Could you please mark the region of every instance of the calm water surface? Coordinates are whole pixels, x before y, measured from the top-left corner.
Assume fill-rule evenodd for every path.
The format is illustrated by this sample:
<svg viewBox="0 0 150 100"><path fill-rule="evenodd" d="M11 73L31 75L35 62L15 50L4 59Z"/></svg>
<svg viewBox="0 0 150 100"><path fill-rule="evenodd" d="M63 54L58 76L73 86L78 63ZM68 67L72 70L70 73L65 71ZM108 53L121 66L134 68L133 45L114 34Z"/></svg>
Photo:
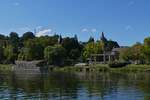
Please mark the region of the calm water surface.
<svg viewBox="0 0 150 100"><path fill-rule="evenodd" d="M150 74L148 73L142 73L138 74L132 73L100 73L96 74L96 73L91 74L81 73L73 73L75 74L67 73L57 73L33 74L29 74L8 73L0 72L0 100L31 100L150 100Z"/></svg>

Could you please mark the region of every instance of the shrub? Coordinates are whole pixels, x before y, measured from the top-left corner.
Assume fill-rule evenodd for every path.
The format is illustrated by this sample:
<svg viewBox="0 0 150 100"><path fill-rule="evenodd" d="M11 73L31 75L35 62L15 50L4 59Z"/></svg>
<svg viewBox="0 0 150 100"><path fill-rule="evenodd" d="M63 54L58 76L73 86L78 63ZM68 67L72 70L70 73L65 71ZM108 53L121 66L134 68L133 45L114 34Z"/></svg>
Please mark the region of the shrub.
<svg viewBox="0 0 150 100"><path fill-rule="evenodd" d="M109 67L113 68L117 68L124 67L128 64L125 62L111 62L110 64L109 62Z"/></svg>

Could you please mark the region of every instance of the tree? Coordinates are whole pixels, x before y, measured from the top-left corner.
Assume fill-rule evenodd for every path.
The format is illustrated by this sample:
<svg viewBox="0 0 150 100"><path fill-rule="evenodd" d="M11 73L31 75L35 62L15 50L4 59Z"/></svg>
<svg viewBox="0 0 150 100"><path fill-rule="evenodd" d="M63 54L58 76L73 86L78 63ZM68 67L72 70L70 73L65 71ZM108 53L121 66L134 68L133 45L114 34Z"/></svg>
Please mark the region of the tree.
<svg viewBox="0 0 150 100"><path fill-rule="evenodd" d="M127 48L121 51L120 56L121 59L127 61L132 61L137 64L144 62L143 61L143 54L142 53L143 49L143 45L141 43L137 43L132 46L133 47Z"/></svg>
<svg viewBox="0 0 150 100"><path fill-rule="evenodd" d="M2 46L0 46L0 62L1 64L4 59L4 50Z"/></svg>
<svg viewBox="0 0 150 100"><path fill-rule="evenodd" d="M131 53L132 55L131 48L127 48L123 49L120 53L120 59L122 60L129 61L133 58L132 57Z"/></svg>
<svg viewBox="0 0 150 100"><path fill-rule="evenodd" d="M11 32L9 36L10 36L10 42L12 46L17 47L18 47L19 41L19 37L17 33L15 32Z"/></svg>
<svg viewBox="0 0 150 100"><path fill-rule="evenodd" d="M2 40L6 39L4 35L0 34L0 40Z"/></svg>
<svg viewBox="0 0 150 100"><path fill-rule="evenodd" d="M132 57L133 55L132 60L136 62L134 63L138 63L136 64L143 62L143 58L144 60L142 51L143 49L143 45L142 44L137 42L136 44L132 46Z"/></svg>
<svg viewBox="0 0 150 100"><path fill-rule="evenodd" d="M58 42L58 44L61 44L62 43L62 39L63 40L61 35L59 35Z"/></svg>
<svg viewBox="0 0 150 100"><path fill-rule="evenodd" d="M74 44L71 38L67 37L63 39L62 44L62 46L67 50L68 54L71 50L72 49L74 48Z"/></svg>
<svg viewBox="0 0 150 100"><path fill-rule="evenodd" d="M94 42L94 38L90 36L90 37L87 43Z"/></svg>
<svg viewBox="0 0 150 100"><path fill-rule="evenodd" d="M37 43L43 46L44 48L48 46L53 46L57 44L58 42L58 37L54 35L55 36L43 36L35 38L34 39Z"/></svg>
<svg viewBox="0 0 150 100"><path fill-rule="evenodd" d="M80 48L80 46L76 38L71 38L68 37L64 38L62 42L62 46L66 49L68 53L67 54L69 54L72 49L76 49ZM70 55L68 55L68 56L69 56Z"/></svg>
<svg viewBox="0 0 150 100"><path fill-rule="evenodd" d="M0 35L0 44L2 47L6 47L7 46L9 42L9 38L1 34Z"/></svg>
<svg viewBox="0 0 150 100"><path fill-rule="evenodd" d="M50 46L46 47L44 51L44 56L45 60L49 63L47 64L57 65L55 66L60 66L64 65L65 61L66 54L66 50L60 45L55 45L54 47Z"/></svg>
<svg viewBox="0 0 150 100"><path fill-rule="evenodd" d="M63 39L61 45L62 43L62 46L66 49L67 55L67 59L70 63L74 63L80 56L83 48L81 44L80 46L80 43L78 41L77 35L76 35L72 38L67 37Z"/></svg>
<svg viewBox="0 0 150 100"><path fill-rule="evenodd" d="M10 42L11 46L12 44L14 51L13 49L13 53L17 54L18 53L19 43L19 37L17 33L15 32L11 32L9 36L10 40L9 38Z"/></svg>
<svg viewBox="0 0 150 100"><path fill-rule="evenodd" d="M79 49L80 48L80 44L79 44L77 35L75 35L73 39L72 37L72 40L74 44L75 47Z"/></svg>
<svg viewBox="0 0 150 100"><path fill-rule="evenodd" d="M44 58L44 50L43 46L39 44L33 39L31 39L27 40L24 44L24 48L22 48L18 57L18 59L22 60L22 59L26 60L30 60L28 61L33 60L39 60L43 58Z"/></svg>
<svg viewBox="0 0 150 100"><path fill-rule="evenodd" d="M102 53L103 48L102 50L102 44L99 42L94 43L96 42L91 42L87 44L86 45L83 51L83 52L82 56L83 54L84 59L88 59L86 58L90 57L91 54L97 54Z"/></svg>
<svg viewBox="0 0 150 100"><path fill-rule="evenodd" d="M77 43L78 42L78 38L76 34L74 35L74 39Z"/></svg>
<svg viewBox="0 0 150 100"><path fill-rule="evenodd" d="M24 41L28 40L29 39L34 39L35 37L35 35L31 32L27 32L23 34L22 39Z"/></svg>
<svg viewBox="0 0 150 100"><path fill-rule="evenodd" d="M146 38L144 40L144 45L143 52L145 60L147 63L150 63L150 37Z"/></svg>
<svg viewBox="0 0 150 100"><path fill-rule="evenodd" d="M15 63L16 58L17 60L17 55L18 54L14 53L14 47L12 45L8 45L4 50L4 55L6 59L6 62L9 63Z"/></svg>
<svg viewBox="0 0 150 100"><path fill-rule="evenodd" d="M73 49L69 52L71 53L69 54L71 59L76 60L80 57L81 51L80 53L79 49Z"/></svg>
<svg viewBox="0 0 150 100"><path fill-rule="evenodd" d="M22 60L20 61L25 60L28 58L25 54L28 54L28 49L26 48L22 48L21 47L20 52L18 56L18 60ZM27 58L26 59L26 57L27 57Z"/></svg>

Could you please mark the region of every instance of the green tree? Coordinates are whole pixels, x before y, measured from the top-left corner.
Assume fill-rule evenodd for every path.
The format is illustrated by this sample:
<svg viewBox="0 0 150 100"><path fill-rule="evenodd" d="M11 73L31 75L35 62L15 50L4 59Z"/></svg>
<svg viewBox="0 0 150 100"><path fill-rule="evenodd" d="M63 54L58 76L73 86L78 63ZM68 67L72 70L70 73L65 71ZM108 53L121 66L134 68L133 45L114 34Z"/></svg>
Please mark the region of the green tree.
<svg viewBox="0 0 150 100"><path fill-rule="evenodd" d="M65 61L66 54L66 50L60 45L57 45L53 46L49 46L45 48L44 52L44 56L45 60L49 63L47 64L57 65L55 66L60 66L64 65Z"/></svg>
<svg viewBox="0 0 150 100"><path fill-rule="evenodd" d="M6 59L7 64L8 63L14 63L17 58L17 54L15 53L14 52L14 47L12 45L8 45L4 50L4 55Z"/></svg>
<svg viewBox="0 0 150 100"><path fill-rule="evenodd" d="M19 41L19 37L17 33L15 32L11 32L10 35L10 42L12 46L17 47L18 47Z"/></svg>
<svg viewBox="0 0 150 100"><path fill-rule="evenodd" d="M0 40L3 40L7 38L4 36L5 35L0 34Z"/></svg>
<svg viewBox="0 0 150 100"><path fill-rule="evenodd" d="M18 60L26 60L26 56L28 58L25 54L28 54L28 52L27 48L22 48L21 47L20 52L18 56Z"/></svg>
<svg viewBox="0 0 150 100"><path fill-rule="evenodd" d="M144 40L144 47L143 52L145 60L147 63L150 63L150 37L146 38Z"/></svg>
<svg viewBox="0 0 150 100"><path fill-rule="evenodd" d="M39 44L33 39L31 39L27 40L24 44L24 49L23 47L20 51L20 54L18 55L18 59L22 60L22 59L26 60L30 60L28 61L33 60L39 60L44 58L44 50L43 46Z"/></svg>
<svg viewBox="0 0 150 100"><path fill-rule="evenodd" d="M61 35L59 35L58 42L58 44L61 44L62 43L62 39L63 40Z"/></svg>
<svg viewBox="0 0 150 100"><path fill-rule="evenodd" d="M94 38L90 36L90 37L87 43L94 42Z"/></svg>
<svg viewBox="0 0 150 100"><path fill-rule="evenodd" d="M11 46L12 45L14 50L13 51L14 54L18 54L19 42L19 37L17 33L15 32L11 32L9 36L10 40L9 38L10 42Z"/></svg>
<svg viewBox="0 0 150 100"><path fill-rule="evenodd" d="M1 34L0 35L0 46L5 47L9 44L9 38Z"/></svg>
<svg viewBox="0 0 150 100"><path fill-rule="evenodd" d="M136 62L134 63L139 63L143 62L143 52L142 54L143 49L143 45L142 44L137 42L136 44L131 47L132 51L132 60Z"/></svg>
<svg viewBox="0 0 150 100"><path fill-rule="evenodd" d="M131 48L125 48L121 50L120 53L120 58L121 60L130 61L132 57L132 55Z"/></svg>
<svg viewBox="0 0 150 100"><path fill-rule="evenodd" d="M0 46L0 62L1 64L4 59L4 50L2 46Z"/></svg>
<svg viewBox="0 0 150 100"><path fill-rule="evenodd" d="M86 58L90 57L91 54L95 54L102 53L103 48L102 50L102 44L99 42L94 43L96 42L91 42L87 44L86 45L83 51L83 55L84 59L88 59Z"/></svg>
<svg viewBox="0 0 150 100"><path fill-rule="evenodd" d="M137 43L132 46L132 47L124 49L121 51L120 56L121 59L127 61L134 61L136 64L144 62L143 61L143 54L142 53L143 49L143 45L141 43Z"/></svg>
<svg viewBox="0 0 150 100"><path fill-rule="evenodd" d="M43 46L44 48L48 46L53 46L57 44L58 42L58 37L54 35L55 36L44 36L38 37L34 39L37 43Z"/></svg>
<svg viewBox="0 0 150 100"><path fill-rule="evenodd" d="M35 35L31 32L28 32L24 33L21 39L24 41L28 40L29 39L34 39L35 37Z"/></svg>
<svg viewBox="0 0 150 100"><path fill-rule="evenodd" d="M77 60L80 56L81 52L80 53L79 49L73 49L69 52L71 53L69 54L71 59Z"/></svg>
<svg viewBox="0 0 150 100"><path fill-rule="evenodd" d="M76 59L80 57L82 49L82 47L79 43L76 35L72 38L67 37L65 38L64 38L62 42L62 46L66 49L68 59L76 60ZM75 53L76 55L76 57L73 56L75 55L71 53ZM78 53L78 54L77 55L77 53Z"/></svg>
<svg viewBox="0 0 150 100"><path fill-rule="evenodd" d="M68 37L64 38L62 42L62 46L66 49L68 53L72 50L70 49L74 49L75 47L72 39Z"/></svg>

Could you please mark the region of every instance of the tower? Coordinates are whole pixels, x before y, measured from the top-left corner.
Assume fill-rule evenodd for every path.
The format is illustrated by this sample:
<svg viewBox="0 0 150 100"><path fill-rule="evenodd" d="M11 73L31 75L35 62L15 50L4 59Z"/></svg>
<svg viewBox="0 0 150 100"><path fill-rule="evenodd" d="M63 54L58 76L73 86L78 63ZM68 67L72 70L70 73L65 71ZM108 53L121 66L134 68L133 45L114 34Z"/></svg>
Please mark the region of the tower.
<svg viewBox="0 0 150 100"><path fill-rule="evenodd" d="M101 36L100 38L102 42L106 42L107 40L104 35L104 31L103 33L102 31Z"/></svg>
<svg viewBox="0 0 150 100"><path fill-rule="evenodd" d="M100 37L103 47L103 59L105 65L106 62L106 51L107 39L105 37L103 32L102 31L101 37L101 39Z"/></svg>
<svg viewBox="0 0 150 100"><path fill-rule="evenodd" d="M58 44L61 44L62 42L62 37L63 36L59 35L58 40Z"/></svg>

